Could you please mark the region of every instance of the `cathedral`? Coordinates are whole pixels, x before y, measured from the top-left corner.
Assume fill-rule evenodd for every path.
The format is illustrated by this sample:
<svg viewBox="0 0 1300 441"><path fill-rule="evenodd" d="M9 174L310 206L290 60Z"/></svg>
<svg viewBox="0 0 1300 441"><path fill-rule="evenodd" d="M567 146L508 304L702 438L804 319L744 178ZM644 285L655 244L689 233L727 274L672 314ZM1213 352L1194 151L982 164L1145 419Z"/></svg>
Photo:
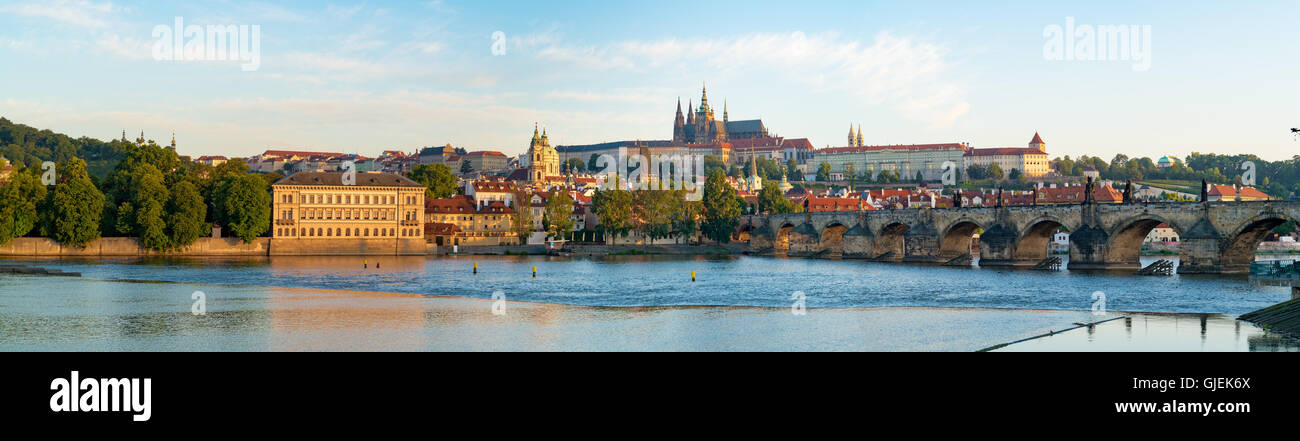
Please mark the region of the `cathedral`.
<svg viewBox="0 0 1300 441"><path fill-rule="evenodd" d="M673 143L678 145L689 144L707 144L737 139L763 138L769 135L761 120L730 121L725 102L721 121L717 120L713 108L708 104L707 93L707 88L702 88L701 104L697 109L692 103L688 102L688 113L684 115L679 100L674 122Z"/></svg>

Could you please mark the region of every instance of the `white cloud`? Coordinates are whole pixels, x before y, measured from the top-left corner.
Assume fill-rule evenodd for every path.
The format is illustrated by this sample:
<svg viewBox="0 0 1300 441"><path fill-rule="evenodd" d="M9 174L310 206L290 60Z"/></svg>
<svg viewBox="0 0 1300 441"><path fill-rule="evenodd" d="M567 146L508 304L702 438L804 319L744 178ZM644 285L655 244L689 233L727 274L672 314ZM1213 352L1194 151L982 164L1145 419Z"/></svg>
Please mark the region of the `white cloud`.
<svg viewBox="0 0 1300 441"><path fill-rule="evenodd" d="M759 33L729 38L703 39L668 39L653 41L624 41L601 46L565 46L553 31L513 38L516 48L533 49L536 57L585 69L637 71L679 69L706 66L723 73L732 72L748 75L762 74L810 87L815 91L850 94L869 103L891 105L908 117L935 126L947 126L969 110L962 87L946 76L951 74L952 66L945 58L947 50L942 46L884 32L868 43L844 39L833 33L808 35L801 32L781 33Z"/></svg>
<svg viewBox="0 0 1300 441"><path fill-rule="evenodd" d="M80 27L93 28L102 28L107 26L106 16L115 10L111 2L98 3L82 0L55 0L52 1L13 5L0 7L0 12L7 12L25 16L45 18Z"/></svg>

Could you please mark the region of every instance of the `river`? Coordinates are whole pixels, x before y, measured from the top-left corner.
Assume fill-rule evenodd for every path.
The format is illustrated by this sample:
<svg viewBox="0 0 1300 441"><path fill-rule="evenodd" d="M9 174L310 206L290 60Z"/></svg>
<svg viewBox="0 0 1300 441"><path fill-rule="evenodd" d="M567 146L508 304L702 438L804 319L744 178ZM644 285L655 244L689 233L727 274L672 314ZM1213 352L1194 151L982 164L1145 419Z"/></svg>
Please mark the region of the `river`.
<svg viewBox="0 0 1300 441"><path fill-rule="evenodd" d="M1187 319L1178 314L1208 315L1223 320L1291 298L1289 288L1259 285L1242 276L1136 276L1120 273L959 268L833 260L732 257L629 256L587 259L534 256L469 256L463 257L280 257L248 259L18 260L10 262L83 273L81 278L0 275L0 350L975 350L1121 314L1141 316L1145 323ZM1249 325L1208 350L1258 350L1262 331ZM1072 344L1056 347L1065 350L1105 350L1105 346ZM202 292L203 314L195 315L196 292ZM1266 350L1294 350L1285 339ZM1162 350L1139 342L1127 350ZM1034 350L1053 350L1038 343Z"/></svg>

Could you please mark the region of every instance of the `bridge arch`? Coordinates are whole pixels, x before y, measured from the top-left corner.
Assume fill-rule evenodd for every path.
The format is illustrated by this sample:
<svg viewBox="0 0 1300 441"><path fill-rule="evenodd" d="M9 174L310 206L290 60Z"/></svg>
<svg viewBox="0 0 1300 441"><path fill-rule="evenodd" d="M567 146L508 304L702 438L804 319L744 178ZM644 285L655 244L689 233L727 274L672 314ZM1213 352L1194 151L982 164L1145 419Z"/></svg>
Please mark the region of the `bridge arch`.
<svg viewBox="0 0 1300 441"><path fill-rule="evenodd" d="M1225 234L1221 262L1224 272L1249 272L1249 267L1256 257L1256 251L1261 241L1274 229L1287 222L1296 219L1281 213L1266 212L1255 216L1243 222L1234 230Z"/></svg>
<svg viewBox="0 0 1300 441"><path fill-rule="evenodd" d="M976 252L971 251L974 235L978 231L984 231L984 226L977 221L965 217L952 222L940 236L940 260L945 261L970 253L973 259Z"/></svg>
<svg viewBox="0 0 1300 441"><path fill-rule="evenodd" d="M880 233L874 244L873 249L874 258L892 261L899 261L905 256L905 234L910 228L908 225L897 221L888 223L880 229Z"/></svg>
<svg viewBox="0 0 1300 441"><path fill-rule="evenodd" d="M837 221L833 221L821 230L820 234L819 253L826 253L827 257L836 258L842 258L844 251L844 234L849 228L842 223Z"/></svg>
<svg viewBox="0 0 1300 441"><path fill-rule="evenodd" d="M1026 223L1019 236L1014 252L1014 258L1019 261L1032 262L1040 262L1049 256L1051 243L1054 235L1067 225L1064 221L1054 216L1047 215L1038 217Z"/></svg>
<svg viewBox="0 0 1300 441"><path fill-rule="evenodd" d="M1140 267L1140 253L1141 247L1147 235L1161 223L1167 224L1182 236L1184 230L1181 226L1159 215L1150 213L1144 213L1126 219L1116 224L1108 234L1105 259L1108 264L1121 264Z"/></svg>
<svg viewBox="0 0 1300 441"><path fill-rule="evenodd" d="M787 254L790 248L790 233L796 226L790 222L783 222L780 227L774 229L773 247L775 254Z"/></svg>

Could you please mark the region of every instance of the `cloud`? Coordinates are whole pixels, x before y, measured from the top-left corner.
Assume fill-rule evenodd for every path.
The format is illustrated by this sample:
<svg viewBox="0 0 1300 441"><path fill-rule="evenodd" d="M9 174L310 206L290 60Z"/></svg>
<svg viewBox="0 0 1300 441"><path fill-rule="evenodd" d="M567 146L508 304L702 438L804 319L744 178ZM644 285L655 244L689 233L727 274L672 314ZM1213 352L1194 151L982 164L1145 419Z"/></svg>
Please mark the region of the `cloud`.
<svg viewBox="0 0 1300 441"><path fill-rule="evenodd" d="M75 26L89 28L104 28L109 24L104 18L115 9L111 2L95 3L83 0L56 0L52 1L13 5L0 7L0 12L6 12L24 16L44 18Z"/></svg>
<svg viewBox="0 0 1300 441"><path fill-rule="evenodd" d="M944 58L948 50L940 45L882 32L872 42L844 39L833 33L810 35L801 32L779 33L758 33L726 38L700 39L668 39L649 41L626 41L597 46L564 45L553 31L511 39L519 49L532 49L534 56L551 62L565 64L583 69L637 71L663 71L675 69L696 69L703 65L722 73L733 72L748 75L762 74L809 87L816 91L831 93L846 93L872 104L891 105L909 118L925 122L933 126L947 126L970 109L959 84L948 78L954 66Z"/></svg>

